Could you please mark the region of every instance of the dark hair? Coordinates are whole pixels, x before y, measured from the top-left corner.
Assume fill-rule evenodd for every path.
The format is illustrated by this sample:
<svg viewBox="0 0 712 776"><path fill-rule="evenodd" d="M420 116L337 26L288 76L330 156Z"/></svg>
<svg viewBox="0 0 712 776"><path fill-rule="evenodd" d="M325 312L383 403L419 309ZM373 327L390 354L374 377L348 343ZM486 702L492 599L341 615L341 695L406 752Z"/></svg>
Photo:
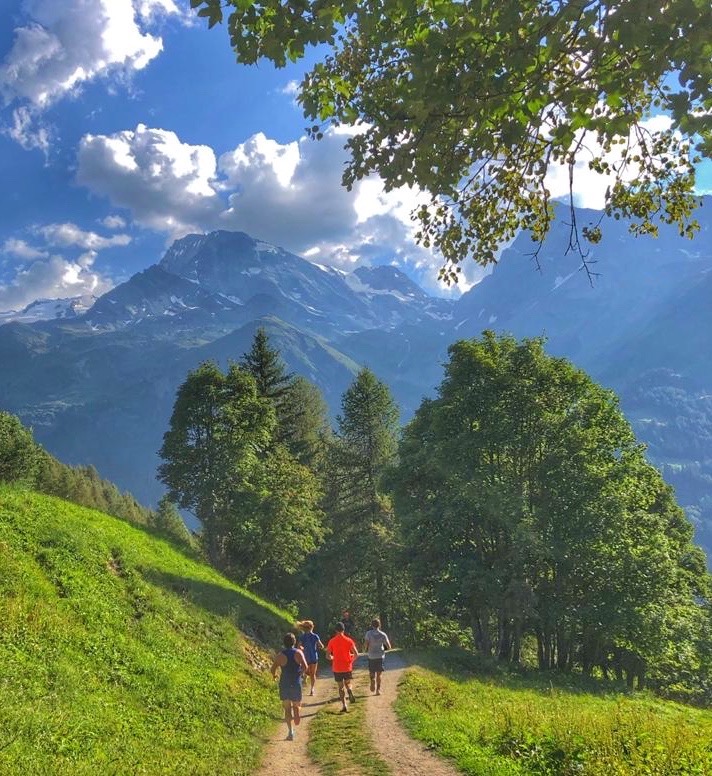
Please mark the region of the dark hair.
<svg viewBox="0 0 712 776"><path fill-rule="evenodd" d="M378 618L374 618L371 623L372 627L377 629L380 628L381 623L379 619Z"/></svg>
<svg viewBox="0 0 712 776"><path fill-rule="evenodd" d="M296 636L290 632L285 635L283 639L283 643L285 647L289 648L294 646L296 642Z"/></svg>
<svg viewBox="0 0 712 776"><path fill-rule="evenodd" d="M335 630L338 632L344 632L345 628L343 622L337 622L335 626Z"/></svg>

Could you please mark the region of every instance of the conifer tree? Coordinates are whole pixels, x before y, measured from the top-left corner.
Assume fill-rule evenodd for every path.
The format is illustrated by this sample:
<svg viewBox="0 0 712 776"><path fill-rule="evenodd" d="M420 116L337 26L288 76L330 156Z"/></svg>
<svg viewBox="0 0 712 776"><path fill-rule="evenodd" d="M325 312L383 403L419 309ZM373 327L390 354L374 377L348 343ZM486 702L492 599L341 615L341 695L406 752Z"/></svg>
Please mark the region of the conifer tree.
<svg viewBox="0 0 712 776"><path fill-rule="evenodd" d="M250 351L244 355L240 361L241 366L252 375L255 380L259 395L272 401L276 408L288 392L292 381L292 375L287 372L279 351L270 345L267 333L263 327L259 327L255 333Z"/></svg>
<svg viewBox="0 0 712 776"><path fill-rule="evenodd" d="M162 535L183 545L192 547L191 536L175 505L166 494L159 501L156 511L152 513L149 523L149 525Z"/></svg>
<svg viewBox="0 0 712 776"><path fill-rule="evenodd" d="M33 484L38 465L38 447L34 441L31 431L25 428L17 417L8 413L0 412L0 482L14 482L18 481Z"/></svg>
<svg viewBox="0 0 712 776"><path fill-rule="evenodd" d="M386 580L393 566L393 548L396 536L394 516L390 501L381 488L382 475L396 460L398 432L398 410L387 386L368 369L362 369L344 395L342 401L342 413L338 419L338 442L332 450L336 470L332 493L334 509L335 533L342 544L338 556L358 559L359 570L366 572L374 603L383 622L387 622L389 609L386 594Z"/></svg>

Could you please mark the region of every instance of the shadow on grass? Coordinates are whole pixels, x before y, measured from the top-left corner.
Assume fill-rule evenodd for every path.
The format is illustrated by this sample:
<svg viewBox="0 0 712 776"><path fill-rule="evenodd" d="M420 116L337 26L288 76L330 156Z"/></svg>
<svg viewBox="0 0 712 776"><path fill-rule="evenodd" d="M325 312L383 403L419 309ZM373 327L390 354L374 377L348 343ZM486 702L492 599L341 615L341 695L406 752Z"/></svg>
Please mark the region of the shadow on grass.
<svg viewBox="0 0 712 776"><path fill-rule="evenodd" d="M581 694L605 696L614 693L618 695L631 693L624 683L596 677L586 677L577 672L548 671L505 664L493 658L487 658L459 647L449 647L436 650L418 648L409 650L401 655L409 666L421 666L437 673L454 682L463 683L473 679L480 679L496 685L513 689L527 690L549 694L557 690L575 694Z"/></svg>
<svg viewBox="0 0 712 776"><path fill-rule="evenodd" d="M248 636L256 639L266 645L280 644L285 632L290 629L290 623L244 593L226 586L206 581L168 573L155 569L144 569L141 573L147 582L182 598L188 602L218 616L229 618Z"/></svg>

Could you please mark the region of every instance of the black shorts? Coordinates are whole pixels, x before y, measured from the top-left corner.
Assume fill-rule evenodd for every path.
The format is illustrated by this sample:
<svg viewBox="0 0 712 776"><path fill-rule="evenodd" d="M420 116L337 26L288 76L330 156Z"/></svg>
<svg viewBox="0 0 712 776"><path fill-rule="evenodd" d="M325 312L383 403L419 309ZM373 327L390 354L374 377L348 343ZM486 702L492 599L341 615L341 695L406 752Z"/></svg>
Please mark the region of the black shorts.
<svg viewBox="0 0 712 776"><path fill-rule="evenodd" d="M373 677L376 673L380 673L384 671L384 658L380 658L374 659L368 658L368 662L369 674Z"/></svg>
<svg viewBox="0 0 712 776"><path fill-rule="evenodd" d="M353 679L353 674L352 670L347 672L333 672L334 679L337 683L342 681L349 680Z"/></svg>

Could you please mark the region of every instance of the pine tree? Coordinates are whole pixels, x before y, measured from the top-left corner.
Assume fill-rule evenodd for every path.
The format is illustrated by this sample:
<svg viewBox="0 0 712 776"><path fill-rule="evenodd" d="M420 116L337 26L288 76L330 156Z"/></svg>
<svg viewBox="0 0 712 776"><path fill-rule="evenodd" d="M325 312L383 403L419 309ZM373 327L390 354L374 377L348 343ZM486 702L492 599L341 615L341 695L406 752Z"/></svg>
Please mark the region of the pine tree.
<svg viewBox="0 0 712 776"><path fill-rule="evenodd" d="M11 482L20 481L28 484L32 484L36 475L39 463L39 447L34 441L31 431L25 428L17 417L8 413L0 412L0 482Z"/></svg>
<svg viewBox="0 0 712 776"><path fill-rule="evenodd" d="M151 514L149 525L162 535L185 546L192 547L192 543L191 536L175 505L166 494L159 501L156 511Z"/></svg>
<svg viewBox="0 0 712 776"><path fill-rule="evenodd" d="M338 444L334 448L334 457L338 466L335 519L340 525L341 536L345 538L350 557L357 557L360 566L368 575L374 603L383 622L388 622L388 607L386 593L386 580L393 567L393 549L396 536L395 519L390 501L381 488L383 475L396 459L399 428L398 421L399 413L388 388L369 369L362 369L344 395L342 401L342 414L338 419Z"/></svg>
<svg viewBox="0 0 712 776"><path fill-rule="evenodd" d="M272 401L276 408L289 391L292 381L292 374L287 372L279 351L269 345L269 338L264 328L260 327L256 331L250 351L244 354L239 364L254 377L259 395Z"/></svg>

